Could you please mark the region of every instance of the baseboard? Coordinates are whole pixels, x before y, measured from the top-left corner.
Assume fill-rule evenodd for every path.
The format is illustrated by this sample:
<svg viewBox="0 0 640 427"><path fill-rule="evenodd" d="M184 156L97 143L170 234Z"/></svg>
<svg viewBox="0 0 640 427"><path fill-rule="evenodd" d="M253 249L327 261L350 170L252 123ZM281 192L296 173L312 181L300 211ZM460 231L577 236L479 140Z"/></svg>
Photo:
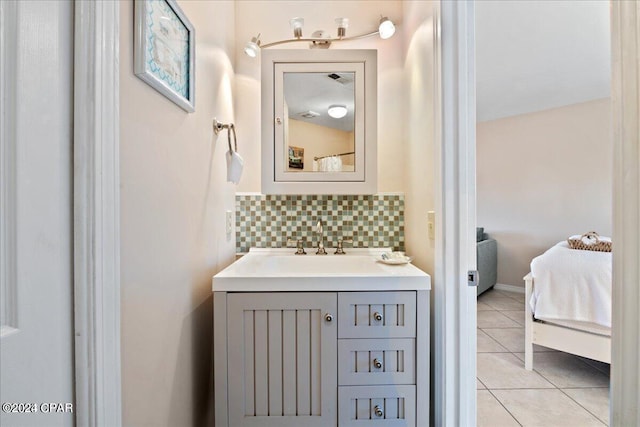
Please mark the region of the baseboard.
<svg viewBox="0 0 640 427"><path fill-rule="evenodd" d="M517 286L513 285L496 283L493 289L502 291L519 293L524 294L525 292L525 287L521 286Z"/></svg>

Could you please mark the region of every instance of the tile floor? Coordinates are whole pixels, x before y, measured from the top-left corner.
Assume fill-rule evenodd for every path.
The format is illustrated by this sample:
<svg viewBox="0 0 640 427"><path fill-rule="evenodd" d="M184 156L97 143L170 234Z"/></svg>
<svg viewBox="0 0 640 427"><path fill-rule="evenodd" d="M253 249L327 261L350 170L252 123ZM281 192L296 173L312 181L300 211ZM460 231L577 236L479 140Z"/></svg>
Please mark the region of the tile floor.
<svg viewBox="0 0 640 427"><path fill-rule="evenodd" d="M534 346L534 371L524 370L524 294L494 290L490 290L478 297L477 312L477 371L478 427L528 426L560 427L577 426L608 426L609 412L609 365L539 346Z"/></svg>

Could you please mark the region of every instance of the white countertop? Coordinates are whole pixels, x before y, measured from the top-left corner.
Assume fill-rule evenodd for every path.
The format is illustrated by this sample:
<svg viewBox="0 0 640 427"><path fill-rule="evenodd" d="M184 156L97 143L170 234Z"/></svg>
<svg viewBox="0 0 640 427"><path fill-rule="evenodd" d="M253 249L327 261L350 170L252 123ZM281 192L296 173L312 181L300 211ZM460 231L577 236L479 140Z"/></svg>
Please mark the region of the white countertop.
<svg viewBox="0 0 640 427"><path fill-rule="evenodd" d="M213 277L212 291L240 292L313 291L380 291L403 290L430 290L430 276L411 264L397 265L388 265L381 262L381 255L388 248L372 249L361 249L345 248L347 255L333 255L334 250L327 248L328 255L316 255L313 248L306 249L308 255L294 255L295 249L257 249L252 248L250 252Z"/></svg>

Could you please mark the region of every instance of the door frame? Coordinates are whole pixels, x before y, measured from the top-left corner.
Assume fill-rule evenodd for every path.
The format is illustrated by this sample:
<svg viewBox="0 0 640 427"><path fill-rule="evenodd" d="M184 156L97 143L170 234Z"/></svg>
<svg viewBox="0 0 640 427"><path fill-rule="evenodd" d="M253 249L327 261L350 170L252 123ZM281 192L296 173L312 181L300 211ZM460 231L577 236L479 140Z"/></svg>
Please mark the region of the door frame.
<svg viewBox="0 0 640 427"><path fill-rule="evenodd" d="M640 2L611 1L612 91L614 156L613 227L614 255L613 260L612 355L610 395L610 425L640 425L640 390L640 365L640 313L637 308L640 304L640 215L640 131L638 120L640 112L640 37Z"/></svg>
<svg viewBox="0 0 640 427"><path fill-rule="evenodd" d="M637 309L640 304L640 182L640 127L638 123L640 108L640 3L611 1L613 134L614 166L613 203L613 238L615 242L613 268L613 313L610 425L640 425L640 410L637 404L640 400L640 313ZM442 116L439 121L442 127L442 137L438 138L440 153L436 159L440 172L439 198L445 202L455 196L460 184L466 182L475 168L475 148L468 143L475 136L470 134L476 106L468 101L475 96L475 81L468 81L470 72L464 63L473 59L474 39L473 2L455 2L441 1L441 38L435 45L441 49L442 63L437 71L442 73ZM436 291L436 346L435 351L436 425L475 425L475 386L462 379L475 380L475 363L469 360L472 355L459 352L475 341L475 332L457 323L469 322L468 301L461 297L461 284L445 289L440 301ZM467 217L472 209L463 202L449 206L443 202L440 217L447 215L451 226L437 225L441 258L437 260L435 288L455 281L456 266L462 266L471 242L466 240L468 232L463 226L474 227ZM447 76L453 76L452 81L447 84Z"/></svg>
<svg viewBox="0 0 640 427"><path fill-rule="evenodd" d="M475 139L476 116L475 109L475 7L472 1L441 1L437 21L435 50L436 77L435 90L441 91L438 97L440 105L436 107L436 213L436 249L434 295L434 407L434 425L443 426L476 425L476 287L468 286L468 270L476 270Z"/></svg>
<svg viewBox="0 0 640 427"><path fill-rule="evenodd" d="M120 263L119 121L119 2L112 0L91 0L74 2L74 143L73 206L74 226L74 324L76 425L89 426L118 426L122 425L121 406L120 298Z"/></svg>

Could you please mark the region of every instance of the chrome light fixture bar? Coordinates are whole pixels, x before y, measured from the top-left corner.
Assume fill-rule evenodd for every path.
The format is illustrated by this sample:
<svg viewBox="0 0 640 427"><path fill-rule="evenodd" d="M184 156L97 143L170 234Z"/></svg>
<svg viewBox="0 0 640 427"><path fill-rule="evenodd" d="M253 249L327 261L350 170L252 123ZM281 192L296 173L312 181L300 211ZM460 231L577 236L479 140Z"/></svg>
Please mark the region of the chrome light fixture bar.
<svg viewBox="0 0 640 427"><path fill-rule="evenodd" d="M248 56L255 58L260 49L268 48L284 44L300 42L306 42L310 43L310 47L319 47L328 48L334 42L348 41L360 39L378 35L383 39L387 39L393 36L395 32L395 24L387 17L381 16L377 30L354 36L346 37L346 31L349 25L349 18L336 18L335 22L337 26L337 37L310 37L304 38L302 34L302 30L304 23L304 19L299 17L293 18L289 21L292 30L294 38L276 41L271 43L261 44L260 35L251 39L247 44L244 50ZM317 31L313 34L324 34L324 31Z"/></svg>

